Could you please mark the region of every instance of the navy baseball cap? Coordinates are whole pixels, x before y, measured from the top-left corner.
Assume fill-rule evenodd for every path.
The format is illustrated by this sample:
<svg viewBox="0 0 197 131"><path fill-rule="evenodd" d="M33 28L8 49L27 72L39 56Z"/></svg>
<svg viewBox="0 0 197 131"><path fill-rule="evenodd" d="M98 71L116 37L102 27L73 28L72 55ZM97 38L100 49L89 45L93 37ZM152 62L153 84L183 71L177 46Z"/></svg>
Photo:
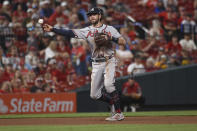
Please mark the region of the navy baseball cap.
<svg viewBox="0 0 197 131"><path fill-rule="evenodd" d="M103 14L103 10L97 7L93 7L95 8L90 9L87 14L87 16L89 16L93 14L101 14L102 15Z"/></svg>

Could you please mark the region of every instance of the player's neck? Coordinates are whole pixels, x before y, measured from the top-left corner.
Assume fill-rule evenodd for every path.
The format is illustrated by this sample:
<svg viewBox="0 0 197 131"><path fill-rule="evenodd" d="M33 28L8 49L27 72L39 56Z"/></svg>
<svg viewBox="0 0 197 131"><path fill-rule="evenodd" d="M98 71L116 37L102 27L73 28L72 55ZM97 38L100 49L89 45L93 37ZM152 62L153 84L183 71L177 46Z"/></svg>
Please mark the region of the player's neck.
<svg viewBox="0 0 197 131"><path fill-rule="evenodd" d="M102 26L103 24L100 22L99 22L96 24L91 25L96 28L98 28Z"/></svg>

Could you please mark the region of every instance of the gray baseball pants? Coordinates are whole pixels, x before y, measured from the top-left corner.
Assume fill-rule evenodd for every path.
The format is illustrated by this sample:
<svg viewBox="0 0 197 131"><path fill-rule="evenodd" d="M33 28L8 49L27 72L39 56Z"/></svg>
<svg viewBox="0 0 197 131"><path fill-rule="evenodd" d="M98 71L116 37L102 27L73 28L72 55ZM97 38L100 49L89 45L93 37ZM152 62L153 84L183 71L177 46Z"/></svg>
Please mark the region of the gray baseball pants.
<svg viewBox="0 0 197 131"><path fill-rule="evenodd" d="M91 80L91 84L90 97L93 99L99 99L102 95L102 89L105 87L107 93L111 93L116 90L115 87L115 76L116 64L116 60L113 56L112 58L108 60L105 62L92 62L92 69Z"/></svg>

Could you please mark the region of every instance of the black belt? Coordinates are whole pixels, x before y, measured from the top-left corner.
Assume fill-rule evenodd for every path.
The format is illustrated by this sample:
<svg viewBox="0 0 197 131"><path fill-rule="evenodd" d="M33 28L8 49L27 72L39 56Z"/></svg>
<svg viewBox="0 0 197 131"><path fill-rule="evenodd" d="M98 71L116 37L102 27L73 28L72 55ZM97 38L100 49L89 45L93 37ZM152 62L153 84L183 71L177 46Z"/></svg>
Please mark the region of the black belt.
<svg viewBox="0 0 197 131"><path fill-rule="evenodd" d="M94 62L105 62L112 58L114 56L105 56L107 57L97 58L91 58L91 61Z"/></svg>

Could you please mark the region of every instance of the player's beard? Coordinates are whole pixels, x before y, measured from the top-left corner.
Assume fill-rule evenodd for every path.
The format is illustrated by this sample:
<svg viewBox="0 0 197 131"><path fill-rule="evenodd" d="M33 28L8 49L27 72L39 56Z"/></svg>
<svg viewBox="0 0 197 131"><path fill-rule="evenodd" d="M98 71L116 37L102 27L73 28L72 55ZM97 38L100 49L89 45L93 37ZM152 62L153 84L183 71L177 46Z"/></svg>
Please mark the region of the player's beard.
<svg viewBox="0 0 197 131"><path fill-rule="evenodd" d="M96 21L91 21L92 25L96 26L99 22L99 20L94 20Z"/></svg>
<svg viewBox="0 0 197 131"><path fill-rule="evenodd" d="M101 20L97 19L95 20L91 20L91 24L94 26L96 26L99 22Z"/></svg>

